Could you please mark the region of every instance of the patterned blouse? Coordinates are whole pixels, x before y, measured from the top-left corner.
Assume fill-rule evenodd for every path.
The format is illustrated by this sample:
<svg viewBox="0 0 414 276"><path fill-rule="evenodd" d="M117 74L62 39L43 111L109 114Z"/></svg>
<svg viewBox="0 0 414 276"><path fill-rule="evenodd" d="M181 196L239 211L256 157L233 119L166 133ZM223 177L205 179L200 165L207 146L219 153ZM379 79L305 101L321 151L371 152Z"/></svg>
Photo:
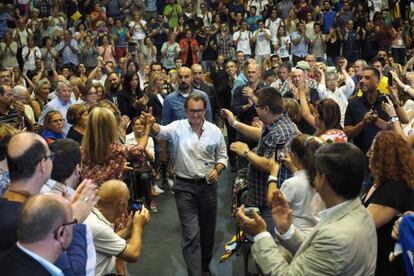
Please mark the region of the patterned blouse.
<svg viewBox="0 0 414 276"><path fill-rule="evenodd" d="M124 165L128 158L140 159L144 159L144 151L140 145L126 145L118 143L111 144L111 150L103 164L95 164L91 163L91 161L87 159L84 153L82 153L82 160L83 164L82 173L83 178L92 179L98 186L107 180L116 179L122 180L122 177L124 169Z"/></svg>
<svg viewBox="0 0 414 276"><path fill-rule="evenodd" d="M10 179L9 174L8 172L1 169L0 170L0 197L8 190L10 183Z"/></svg>

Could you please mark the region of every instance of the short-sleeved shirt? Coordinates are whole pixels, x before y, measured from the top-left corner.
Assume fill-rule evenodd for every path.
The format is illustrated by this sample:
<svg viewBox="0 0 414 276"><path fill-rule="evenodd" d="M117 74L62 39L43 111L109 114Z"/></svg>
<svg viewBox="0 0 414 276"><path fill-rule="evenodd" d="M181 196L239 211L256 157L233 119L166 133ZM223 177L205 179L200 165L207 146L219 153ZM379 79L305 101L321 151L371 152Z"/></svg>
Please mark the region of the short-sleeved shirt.
<svg viewBox="0 0 414 276"><path fill-rule="evenodd" d="M382 108L382 103L387 99L383 96L379 94L376 101L371 105L368 101L365 94L363 96L352 101L348 104L345 115L345 119L344 126L354 126L363 120L364 115L372 109L378 112L378 117L388 122L389 117L386 113ZM358 147L365 153L367 152L371 145L375 136L381 129L373 123L367 123L363 128L359 135L354 138L354 144Z"/></svg>
<svg viewBox="0 0 414 276"><path fill-rule="evenodd" d="M289 118L286 113L275 120L272 124L268 125L263 128L261 138L258 145L257 151L257 155L268 158L272 158L277 149L283 149L284 145L296 135L296 128L294 123ZM267 201L268 179L269 173L261 170L255 167L249 162L247 171L248 175L247 181L248 189L248 203L252 206L262 207L267 206ZM283 165L278 176L278 184L279 186L291 175L286 173L286 169Z"/></svg>
<svg viewBox="0 0 414 276"><path fill-rule="evenodd" d="M103 275L115 273L115 263L116 257L123 253L127 245L125 240L123 239L115 233L113 224L108 221L100 211L95 207L84 222L91 230L96 251L96 262L95 275Z"/></svg>
<svg viewBox="0 0 414 276"><path fill-rule="evenodd" d="M399 181L390 181L381 184L372 194L369 199L365 202L365 195L362 200L367 208L369 204L377 204L395 209L401 214L407 211L414 211L414 190L406 185L405 182ZM376 275L395 275L395 273L391 270L388 259L388 254L394 250L395 241L391 237L393 226L398 217L396 215L393 219L384 225L377 229L378 247Z"/></svg>

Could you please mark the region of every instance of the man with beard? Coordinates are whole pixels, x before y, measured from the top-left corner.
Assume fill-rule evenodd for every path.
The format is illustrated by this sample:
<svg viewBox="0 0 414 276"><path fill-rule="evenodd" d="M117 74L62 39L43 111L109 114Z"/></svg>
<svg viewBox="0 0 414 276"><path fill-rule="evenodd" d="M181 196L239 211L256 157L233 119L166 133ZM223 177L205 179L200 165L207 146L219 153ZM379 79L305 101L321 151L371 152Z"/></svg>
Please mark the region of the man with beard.
<svg viewBox="0 0 414 276"><path fill-rule="evenodd" d="M116 104L117 104L117 95L121 92L120 79L118 75L114 72L111 72L108 76L105 82L105 89L106 93L105 98Z"/></svg>
<svg viewBox="0 0 414 276"><path fill-rule="evenodd" d="M392 123L399 119L398 117L390 118L389 117L382 107L383 103L387 103L386 99L377 89L380 79L381 73L374 67L370 66L363 69L363 75L360 83L360 87L363 93L362 97L359 97L348 104L345 115L344 130L349 139L353 139L355 145L361 149L365 153L368 151L377 133L383 129L387 128L390 125L387 123L388 119Z"/></svg>
<svg viewBox="0 0 414 276"><path fill-rule="evenodd" d="M199 92L205 97L206 101L206 112L205 116L208 121L212 122L212 114L211 107L208 95L204 92L193 88L192 84L193 80L192 73L190 68L184 66L177 71L178 90L172 93L165 97L163 106L162 117L162 122L164 126L172 122L177 120L186 119L187 115L186 111L184 107L184 102L190 93L195 92Z"/></svg>

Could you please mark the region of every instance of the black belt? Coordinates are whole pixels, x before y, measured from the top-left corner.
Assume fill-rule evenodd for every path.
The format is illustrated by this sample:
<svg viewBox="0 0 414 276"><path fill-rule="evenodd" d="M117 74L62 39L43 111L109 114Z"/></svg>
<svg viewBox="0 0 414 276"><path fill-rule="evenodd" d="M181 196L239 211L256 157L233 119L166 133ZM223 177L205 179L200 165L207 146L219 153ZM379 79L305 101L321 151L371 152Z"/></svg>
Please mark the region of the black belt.
<svg viewBox="0 0 414 276"><path fill-rule="evenodd" d="M177 176L176 175L176 179L187 183L192 183L198 185L208 184L207 183L207 182L205 178L191 179L181 177Z"/></svg>

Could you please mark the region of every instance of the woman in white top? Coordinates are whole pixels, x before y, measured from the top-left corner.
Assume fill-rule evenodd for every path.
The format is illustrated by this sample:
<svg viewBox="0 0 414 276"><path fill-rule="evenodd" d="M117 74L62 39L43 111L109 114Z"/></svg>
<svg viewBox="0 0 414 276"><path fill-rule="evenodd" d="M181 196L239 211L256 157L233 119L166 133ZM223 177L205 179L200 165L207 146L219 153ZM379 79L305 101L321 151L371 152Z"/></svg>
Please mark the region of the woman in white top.
<svg viewBox="0 0 414 276"><path fill-rule="evenodd" d="M284 153L285 157L280 157L280 149L276 155L278 160L284 162L289 169L294 175L290 178L284 181L280 189L288 201L292 211L292 221L293 225L302 231L306 235L314 228L318 221L317 213L325 208L313 186L313 182L316 175L316 170L314 164L314 160L315 152L323 145L323 141L317 137L301 134L292 140L290 144L290 154ZM271 176L277 176L279 169L279 165L273 159L269 163L269 168ZM275 190L277 189L275 181L271 181L269 184L268 194L269 202Z"/></svg>
<svg viewBox="0 0 414 276"><path fill-rule="evenodd" d="M22 57L24 62L23 69L29 71L34 71L36 68L35 62L36 60L41 58L41 50L36 46L34 42L34 38L30 35L27 39L27 46L24 47L22 51Z"/></svg>
<svg viewBox="0 0 414 276"><path fill-rule="evenodd" d="M289 35L287 34L285 26L279 26L276 37L274 37L273 41L275 52L281 59L284 62L289 61L289 55L291 44L291 40Z"/></svg>

